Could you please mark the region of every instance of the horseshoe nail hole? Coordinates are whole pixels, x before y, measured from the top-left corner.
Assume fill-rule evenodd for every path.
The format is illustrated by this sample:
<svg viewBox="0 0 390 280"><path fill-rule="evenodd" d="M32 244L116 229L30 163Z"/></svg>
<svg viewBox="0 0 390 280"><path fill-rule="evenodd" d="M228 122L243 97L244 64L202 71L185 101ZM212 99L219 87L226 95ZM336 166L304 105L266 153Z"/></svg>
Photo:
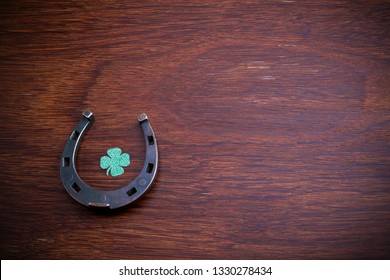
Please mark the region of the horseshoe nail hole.
<svg viewBox="0 0 390 280"><path fill-rule="evenodd" d="M152 173L154 166L154 164L150 163L148 163L146 170L147 173Z"/></svg>
<svg viewBox="0 0 390 280"><path fill-rule="evenodd" d="M132 187L134 188L132 188L126 192L129 197L130 197L136 193L137 192L136 188Z"/></svg>
<svg viewBox="0 0 390 280"><path fill-rule="evenodd" d="M73 183L71 186L74 190L77 194L81 189L78 185L77 183Z"/></svg>
<svg viewBox="0 0 390 280"><path fill-rule="evenodd" d="M71 138L73 140L77 140L77 138L78 138L80 134L79 131L75 130L72 132L70 139Z"/></svg>
<svg viewBox="0 0 390 280"><path fill-rule="evenodd" d="M65 157L61 160L64 160L62 162L62 166L65 167L69 167L70 163L70 158L69 157Z"/></svg>
<svg viewBox="0 0 390 280"><path fill-rule="evenodd" d="M147 137L149 145L154 145L154 138L152 135Z"/></svg>

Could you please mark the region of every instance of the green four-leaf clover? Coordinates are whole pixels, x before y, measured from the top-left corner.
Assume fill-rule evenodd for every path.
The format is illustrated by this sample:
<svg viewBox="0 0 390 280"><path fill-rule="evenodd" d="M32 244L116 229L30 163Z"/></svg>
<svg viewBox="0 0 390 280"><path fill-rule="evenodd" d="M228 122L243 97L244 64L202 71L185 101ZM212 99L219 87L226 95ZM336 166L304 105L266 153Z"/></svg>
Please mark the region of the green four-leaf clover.
<svg viewBox="0 0 390 280"><path fill-rule="evenodd" d="M130 165L130 158L129 154L125 153L122 154L122 152L120 148L112 148L107 150L107 152L108 156L102 156L100 160L100 167L103 169L107 169L106 174L108 177L109 173L114 177L122 175L124 171L123 167L126 167Z"/></svg>

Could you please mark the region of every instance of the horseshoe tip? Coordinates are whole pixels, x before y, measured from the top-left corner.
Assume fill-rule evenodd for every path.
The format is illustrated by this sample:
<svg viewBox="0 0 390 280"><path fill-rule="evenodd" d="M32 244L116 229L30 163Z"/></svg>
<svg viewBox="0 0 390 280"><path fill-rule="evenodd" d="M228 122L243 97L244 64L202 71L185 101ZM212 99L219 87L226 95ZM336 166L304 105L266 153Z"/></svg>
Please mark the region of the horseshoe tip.
<svg viewBox="0 0 390 280"><path fill-rule="evenodd" d="M94 118L93 113L91 111L87 110L83 112L83 116L87 118L88 119L93 120Z"/></svg>
<svg viewBox="0 0 390 280"><path fill-rule="evenodd" d="M140 123L142 123L144 121L148 120L148 118L146 114L145 113L141 113L143 114L140 114L137 118Z"/></svg>

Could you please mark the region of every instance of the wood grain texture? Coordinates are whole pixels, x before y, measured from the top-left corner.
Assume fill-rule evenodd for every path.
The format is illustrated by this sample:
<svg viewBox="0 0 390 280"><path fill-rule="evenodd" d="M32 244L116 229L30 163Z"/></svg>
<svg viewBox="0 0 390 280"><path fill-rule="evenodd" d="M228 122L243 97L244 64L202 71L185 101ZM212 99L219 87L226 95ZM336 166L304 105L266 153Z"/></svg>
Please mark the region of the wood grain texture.
<svg viewBox="0 0 390 280"><path fill-rule="evenodd" d="M2 1L0 5L0 115L1 259L366 259L388 259L390 255L390 103L389 47L390 5L387 1L109 1ZM136 206L114 215L99 215L77 204L63 189L59 175L59 159L66 140L86 108L95 113L96 123L82 142L77 161L80 176L89 184L100 189L113 189L126 184L139 172L144 160L145 148L136 116L143 112L148 114L158 139L160 158L158 177L151 192ZM111 147L120 147L132 156L131 165L120 178L108 178L99 167L99 158Z"/></svg>

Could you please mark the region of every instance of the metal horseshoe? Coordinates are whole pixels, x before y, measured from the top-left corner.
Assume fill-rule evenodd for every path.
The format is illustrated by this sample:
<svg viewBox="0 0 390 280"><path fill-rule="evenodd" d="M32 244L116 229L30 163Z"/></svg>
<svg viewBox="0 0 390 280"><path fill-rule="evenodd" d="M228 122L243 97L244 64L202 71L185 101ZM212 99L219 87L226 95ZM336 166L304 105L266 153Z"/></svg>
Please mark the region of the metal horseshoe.
<svg viewBox="0 0 390 280"><path fill-rule="evenodd" d="M94 116L92 112L84 110L82 119L73 131L67 141L60 162L60 174L63 185L67 191L76 201L85 206L90 208L105 209L117 209L131 204L142 197L150 188L157 174L158 160L158 153L156 137L146 114L141 114L137 118L143 131L146 144L146 157L144 165L139 175L128 185L115 190L106 191L94 189L85 183L79 176L76 170L76 155L82 139L84 135L94 122Z"/></svg>

